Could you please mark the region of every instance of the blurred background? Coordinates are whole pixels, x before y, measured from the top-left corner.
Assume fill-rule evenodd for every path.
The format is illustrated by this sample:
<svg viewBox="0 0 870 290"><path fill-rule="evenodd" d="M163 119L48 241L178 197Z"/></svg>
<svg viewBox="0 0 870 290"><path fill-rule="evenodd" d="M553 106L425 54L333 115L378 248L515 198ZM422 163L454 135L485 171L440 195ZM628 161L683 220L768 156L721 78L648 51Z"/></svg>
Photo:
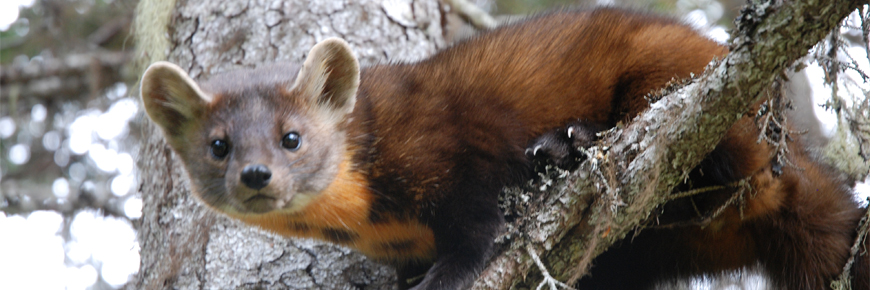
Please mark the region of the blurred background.
<svg viewBox="0 0 870 290"><path fill-rule="evenodd" d="M138 271L139 259L135 225L141 210L141 199L131 194L136 183L137 124L142 121L138 102L132 89L137 77L129 65L134 44L129 41L130 27L137 0L2 0L0 4L0 234L0 289L111 289L121 287Z"/></svg>
<svg viewBox="0 0 870 290"><path fill-rule="evenodd" d="M136 238L138 219L141 215L141 197L135 195L138 177L136 167L141 122L145 122L137 94L137 73L132 63L135 44L130 36L136 0L1 0L0 5L0 289L116 289L124 286L139 270L139 248ZM720 42L727 42L730 25L744 1L721 0L579 1L553 0L481 0L472 1L494 15L522 15L561 6L619 5L655 11L679 17ZM805 116L799 117L815 128L812 138L822 145L836 132L837 117L820 106L830 98L832 89L824 84L824 72L810 58L805 76L794 77L796 91L806 92ZM731 284L709 279L700 279L686 287L699 289L739 287L764 288L762 279L747 279ZM868 88L861 74L847 70L842 95L864 95ZM868 68L865 46L854 44L847 48L856 67ZM842 34L860 40L860 31L846 27ZM859 185L858 191L866 195L865 185Z"/></svg>

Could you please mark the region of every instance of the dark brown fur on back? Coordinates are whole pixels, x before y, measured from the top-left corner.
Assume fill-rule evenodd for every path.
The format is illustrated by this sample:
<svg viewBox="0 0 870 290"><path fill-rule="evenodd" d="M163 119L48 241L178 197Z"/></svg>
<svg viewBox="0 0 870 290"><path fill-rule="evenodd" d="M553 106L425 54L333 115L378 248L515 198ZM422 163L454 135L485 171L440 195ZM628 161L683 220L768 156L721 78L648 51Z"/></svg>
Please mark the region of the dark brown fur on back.
<svg viewBox="0 0 870 290"><path fill-rule="evenodd" d="M420 198L433 201L441 199L449 192L442 187L466 178L449 170L468 168L461 163L482 161L499 163L480 171L500 182L517 181L527 162L523 151L536 136L579 118L585 122L611 125L647 107L646 95L671 81L689 77L692 72L698 74L713 57L724 55L726 50L687 27L668 19L612 9L598 9L586 12L556 12L483 34L418 63L371 67L362 71L359 104L354 112L356 136L350 138L365 148L358 156L371 172L373 179L403 176L406 180L399 183L403 190L387 190L405 198L424 193ZM402 202L403 211L409 203Z"/></svg>

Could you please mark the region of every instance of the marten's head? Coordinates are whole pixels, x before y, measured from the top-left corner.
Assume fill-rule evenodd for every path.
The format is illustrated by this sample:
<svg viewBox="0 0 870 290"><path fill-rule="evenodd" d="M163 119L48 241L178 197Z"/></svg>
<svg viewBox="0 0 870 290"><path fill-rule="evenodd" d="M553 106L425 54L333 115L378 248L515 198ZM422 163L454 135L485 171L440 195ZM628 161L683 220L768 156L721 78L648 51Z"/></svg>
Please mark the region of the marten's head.
<svg viewBox="0 0 870 290"><path fill-rule="evenodd" d="M314 45L301 68L297 65L277 65L216 75L206 82L198 84L176 65L166 62L153 63L144 73L141 83L141 94L147 114L163 130L166 140L183 162L190 177L195 195L210 206L229 214L263 213L275 210L296 211L303 208L334 180L346 157L346 125L354 104L359 82L359 65L345 41L333 38Z"/></svg>

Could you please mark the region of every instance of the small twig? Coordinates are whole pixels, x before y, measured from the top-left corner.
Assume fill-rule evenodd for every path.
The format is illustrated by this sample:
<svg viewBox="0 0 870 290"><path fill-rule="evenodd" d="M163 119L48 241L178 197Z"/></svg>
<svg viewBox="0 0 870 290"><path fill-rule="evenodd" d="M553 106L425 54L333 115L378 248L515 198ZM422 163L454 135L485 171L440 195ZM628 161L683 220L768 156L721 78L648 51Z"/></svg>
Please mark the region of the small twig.
<svg viewBox="0 0 870 290"><path fill-rule="evenodd" d="M858 226L858 234L852 247L851 246L850 256L843 268L842 272L837 280L831 282L831 287L834 289L839 289L844 290L851 289L851 269L856 257L860 249L870 230L870 207L868 207ZM866 248L865 252L860 255L866 255Z"/></svg>
<svg viewBox="0 0 870 290"><path fill-rule="evenodd" d="M445 2L456 10L462 18L463 18L479 30L485 30L495 28L498 24L494 18L480 8L466 0L446 0Z"/></svg>
<svg viewBox="0 0 870 290"><path fill-rule="evenodd" d="M766 132L768 131L769 123L770 125L771 114L765 112L764 119L761 123L760 132L761 132L758 137L756 143L759 143L764 140L769 142L773 143L769 137L768 138Z"/></svg>
<svg viewBox="0 0 870 290"><path fill-rule="evenodd" d="M861 77L864 82L866 82L870 81L870 76L864 73L864 71L860 69L860 66L855 58L851 56L851 55L848 50L846 50L845 47L841 48L843 55L844 53L849 60L850 60L851 64L852 65L844 65L844 67L851 69L857 72Z"/></svg>
<svg viewBox="0 0 870 290"><path fill-rule="evenodd" d="M657 225L651 226L651 228L666 229L687 226L699 226L703 227L709 225L712 221L723 213L726 208L736 202L740 202L740 204L745 206L745 199L744 195L747 189L752 190L752 189L748 182L751 176L724 186L712 186L690 191L678 193L679 196L686 197L691 196L690 192L695 194L732 187L739 187L739 189L733 193L731 197L727 200L719 207L709 215L700 217L699 219L681 222L676 222L663 225ZM743 206L739 208L741 219L743 218Z"/></svg>
<svg viewBox="0 0 870 290"><path fill-rule="evenodd" d="M695 195L702 193L723 189L734 186L730 184L726 186L721 185L704 187L691 190L674 193L668 196L668 201ZM736 185L736 183L731 183Z"/></svg>
<svg viewBox="0 0 870 290"><path fill-rule="evenodd" d="M870 62L870 43L867 42L870 41L870 21L868 21L868 17L870 17L870 13L864 9L864 6L859 6L859 13L861 16L861 30L863 38L862 43L865 49L865 52L867 52L866 56Z"/></svg>
<svg viewBox="0 0 870 290"><path fill-rule="evenodd" d="M532 247L531 244L527 244L526 247L527 252L538 267L541 272L543 277L543 281L537 286L536 290L540 290L545 285L549 285L550 290L556 290L560 287L566 289L575 290L574 288L562 282L557 280L551 276L546 268L535 251Z"/></svg>

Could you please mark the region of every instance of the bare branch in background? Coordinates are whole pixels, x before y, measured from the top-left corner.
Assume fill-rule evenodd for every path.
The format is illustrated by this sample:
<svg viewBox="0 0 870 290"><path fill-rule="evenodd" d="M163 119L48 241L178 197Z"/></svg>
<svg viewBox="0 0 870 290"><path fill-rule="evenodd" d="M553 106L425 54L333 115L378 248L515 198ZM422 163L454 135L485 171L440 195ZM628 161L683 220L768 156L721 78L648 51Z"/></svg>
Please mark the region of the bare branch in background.
<svg viewBox="0 0 870 290"><path fill-rule="evenodd" d="M56 58L49 55L43 55L41 59L36 59L25 62L14 62L10 65L0 68L0 102L6 103L10 100L25 97L43 99L53 99L57 98L68 99L70 95L80 96L84 92L89 92L92 97L97 96L103 87L125 80L124 65L131 60L131 53L127 52L96 51L87 53L69 55L61 58Z"/></svg>
<svg viewBox="0 0 870 290"><path fill-rule="evenodd" d="M495 28L499 23L485 11L479 7L465 0L448 0L446 1L454 10L455 8L460 16L479 30L485 30Z"/></svg>

